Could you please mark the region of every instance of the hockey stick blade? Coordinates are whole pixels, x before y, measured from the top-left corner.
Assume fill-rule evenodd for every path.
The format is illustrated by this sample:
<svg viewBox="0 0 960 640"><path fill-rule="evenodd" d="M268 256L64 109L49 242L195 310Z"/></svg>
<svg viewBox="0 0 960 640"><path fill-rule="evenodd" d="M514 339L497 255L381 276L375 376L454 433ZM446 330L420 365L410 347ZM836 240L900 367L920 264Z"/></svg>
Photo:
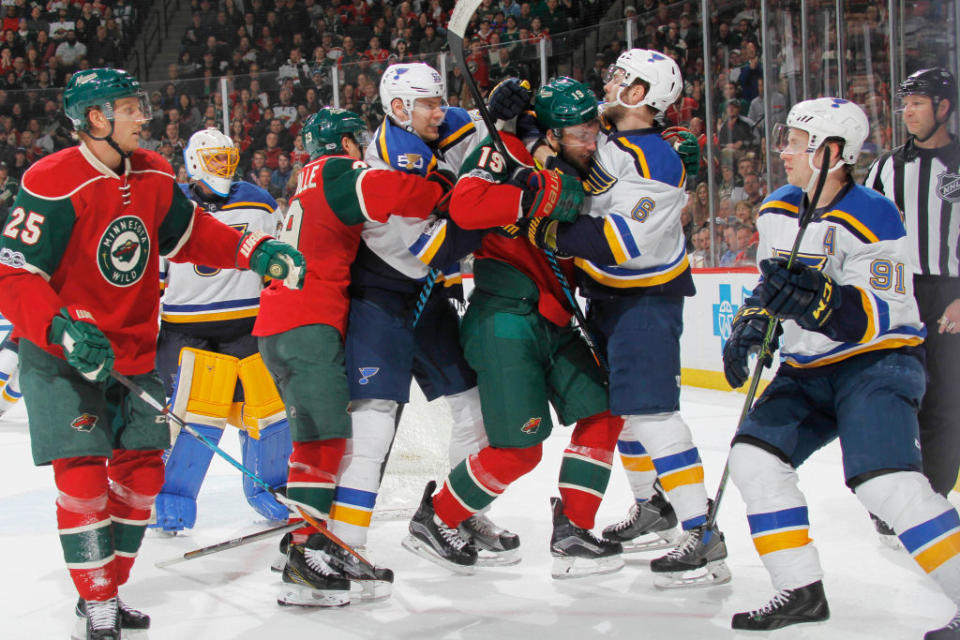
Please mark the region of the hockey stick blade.
<svg viewBox="0 0 960 640"><path fill-rule="evenodd" d="M156 562L154 567L165 568L183 562L214 554L255 542L302 527L304 523L298 522L287 523L267 529L237 537L229 540L202 547L185 553L180 556Z"/></svg>
<svg viewBox="0 0 960 640"><path fill-rule="evenodd" d="M286 506L293 513L297 514L320 533L332 541L346 554L352 557L363 572L370 578L376 578L375 566L335 535L301 503L290 499L275 489L233 457L191 426L126 376L114 370L110 374L115 380L124 386L140 399L163 415L172 420L183 429L266 491L278 502Z"/></svg>

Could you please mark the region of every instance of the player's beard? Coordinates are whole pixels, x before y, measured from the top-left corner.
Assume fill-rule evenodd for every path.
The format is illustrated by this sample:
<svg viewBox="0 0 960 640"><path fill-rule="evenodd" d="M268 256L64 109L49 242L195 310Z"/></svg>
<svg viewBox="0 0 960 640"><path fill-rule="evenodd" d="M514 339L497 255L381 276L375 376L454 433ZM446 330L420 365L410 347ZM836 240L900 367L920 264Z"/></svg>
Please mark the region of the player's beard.
<svg viewBox="0 0 960 640"><path fill-rule="evenodd" d="M602 113L603 119L615 126L623 119L627 112L627 108L617 103L607 103L603 106Z"/></svg>

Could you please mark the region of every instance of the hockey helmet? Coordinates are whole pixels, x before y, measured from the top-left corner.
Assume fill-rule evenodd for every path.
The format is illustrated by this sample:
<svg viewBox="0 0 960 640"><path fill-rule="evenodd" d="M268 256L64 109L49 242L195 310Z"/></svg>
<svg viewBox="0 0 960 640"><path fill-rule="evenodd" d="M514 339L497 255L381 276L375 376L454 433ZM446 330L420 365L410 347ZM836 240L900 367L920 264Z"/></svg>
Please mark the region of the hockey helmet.
<svg viewBox="0 0 960 640"><path fill-rule="evenodd" d="M191 136L184 151L185 167L189 177L204 184L217 194L224 197L228 195L239 160L239 152L231 139L216 128L208 128L196 132Z"/></svg>
<svg viewBox="0 0 960 640"><path fill-rule="evenodd" d="M64 111L76 131L86 131L89 127L89 122L86 116L89 108L98 108L111 123L116 119L126 118L146 122L152 118L152 112L149 100L139 83L132 75L122 69L102 68L96 68L77 72L71 78L63 93ZM114 104L117 99L134 97L139 99L139 115L135 112L131 114L115 113Z"/></svg>
<svg viewBox="0 0 960 640"><path fill-rule="evenodd" d="M379 92L383 110L386 115L396 120L391 105L393 100L398 98L402 100L404 108L408 114L412 114L416 99L438 97L444 100L445 92L445 83L441 75L430 66L424 63L404 63L389 65L381 77ZM407 122L397 122L403 126Z"/></svg>
<svg viewBox="0 0 960 640"><path fill-rule="evenodd" d="M869 133L869 121L863 110L856 104L845 99L826 97L799 102L790 109L785 124L779 123L774 127L773 138L776 142L775 150L781 151L787 147L787 138L790 127L807 132L809 136L805 153L814 154L825 140L832 138L844 140L840 158L847 164L854 164Z"/></svg>
<svg viewBox="0 0 960 640"><path fill-rule="evenodd" d="M538 90L534 100L534 109L540 125L556 131L569 127L593 121L599 116L595 93L585 84L565 76L553 79Z"/></svg>
<svg viewBox="0 0 960 640"><path fill-rule="evenodd" d="M301 133L304 149L309 153L311 158L344 152L341 142L344 135L352 135L362 149L368 141L366 126L362 118L351 111L330 107L324 107L315 114L311 115L304 124Z"/></svg>
<svg viewBox="0 0 960 640"><path fill-rule="evenodd" d="M931 68L918 70L900 83L897 94L901 98L910 95L923 95L932 98L934 111L938 108L940 100L947 99L950 103L950 109L948 113L952 112L958 99L957 85L953 75L947 69L940 67Z"/></svg>
<svg viewBox="0 0 960 640"><path fill-rule="evenodd" d="M616 78L621 88L618 92L616 103L628 108L646 105L660 112L664 111L679 98L683 88L683 82L680 70L676 62L667 55L653 50L639 49L630 49L619 56L617 60L607 71L604 77L605 84ZM644 97L638 105L626 105L619 100L621 92L633 85L636 80L647 82L648 88Z"/></svg>

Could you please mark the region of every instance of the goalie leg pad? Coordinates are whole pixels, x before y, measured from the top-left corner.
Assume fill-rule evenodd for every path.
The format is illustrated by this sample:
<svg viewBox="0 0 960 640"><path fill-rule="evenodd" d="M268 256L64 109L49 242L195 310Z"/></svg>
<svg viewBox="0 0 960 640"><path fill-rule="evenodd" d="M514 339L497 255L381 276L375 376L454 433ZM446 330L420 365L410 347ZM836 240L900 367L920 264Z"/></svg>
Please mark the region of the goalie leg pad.
<svg viewBox="0 0 960 640"><path fill-rule="evenodd" d="M594 528L596 512L608 485L617 438L623 426L623 420L607 411L578 421L573 432L570 443L564 451L559 477L559 490L563 504L564 515L576 526L588 530Z"/></svg>
<svg viewBox="0 0 960 640"><path fill-rule="evenodd" d="M116 584L120 586L126 583L141 544L145 530L150 518L154 501L164 482L164 465L161 451L127 450L115 450L106 470L109 478L108 506L113 525L114 546L116 555Z"/></svg>
<svg viewBox="0 0 960 640"><path fill-rule="evenodd" d="M449 449L450 469L454 468L469 455L479 451L488 445L488 441L483 421L479 391L476 385L467 390L459 393L445 396L453 419Z"/></svg>
<svg viewBox="0 0 960 640"><path fill-rule="evenodd" d="M80 596L89 600L105 600L117 595L117 584L115 578L115 556L113 542L113 528L108 506L108 483L106 458L97 456L54 459L52 463L58 494L56 502L59 537L68 570Z"/></svg>
<svg viewBox="0 0 960 640"><path fill-rule="evenodd" d="M353 436L341 461L339 478L330 515L330 529L351 546L364 546L381 481L382 468L394 436L398 404L391 400L366 400L353 401L351 413Z"/></svg>
<svg viewBox="0 0 960 640"><path fill-rule="evenodd" d="M921 473L912 471L897 471L872 478L855 487L855 493L866 508L890 524L895 530L904 546L920 567L936 581L950 599L960 606L960 517L947 499L934 491L929 482Z"/></svg>
<svg viewBox="0 0 960 640"><path fill-rule="evenodd" d="M704 482L704 473L698 450L693 444L690 430L677 411L657 414L627 416L625 424L638 436L652 459L662 486L675 510L684 530L688 530L706 523L707 497Z"/></svg>
<svg viewBox="0 0 960 640"><path fill-rule="evenodd" d="M181 431L177 436L175 443L168 453L165 465L165 480L161 491L156 498L156 524L150 526L168 532L174 532L194 527L197 515L196 499L212 458L213 454L212 450L186 431ZM214 444L219 443L223 433L222 428L192 423L188 423L194 429Z"/></svg>
<svg viewBox="0 0 960 640"><path fill-rule="evenodd" d="M440 491L433 496L433 504L436 514L448 527L457 528L460 523L487 507L513 482L536 467L542 456L542 444L524 448L498 448L489 446L470 456L451 471Z"/></svg>
<svg viewBox="0 0 960 640"><path fill-rule="evenodd" d="M798 486L798 476L796 469L769 452L751 444L739 442L734 445L729 456L730 479L738 488L746 504L747 516L754 544L767 570L776 589L795 589L823 579L818 553L809 536L809 519L806 501Z"/></svg>
<svg viewBox="0 0 960 640"><path fill-rule="evenodd" d="M292 452L292 444L288 422L284 419L259 430L259 438L253 438L248 433L240 432L243 464L273 488L278 489L285 487L287 478L287 464ZM287 507L278 503L274 497L247 476L243 476L243 488L247 501L255 511L269 520L285 520L290 512Z"/></svg>

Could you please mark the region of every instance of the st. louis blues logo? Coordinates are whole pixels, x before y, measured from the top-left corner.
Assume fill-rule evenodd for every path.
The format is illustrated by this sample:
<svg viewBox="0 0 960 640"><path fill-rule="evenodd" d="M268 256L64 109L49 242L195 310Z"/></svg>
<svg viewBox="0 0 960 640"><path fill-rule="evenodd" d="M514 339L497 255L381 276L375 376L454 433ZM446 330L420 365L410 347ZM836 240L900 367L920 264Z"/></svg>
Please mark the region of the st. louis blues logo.
<svg viewBox="0 0 960 640"><path fill-rule="evenodd" d="M365 385L369 383L371 377L375 376L379 371L379 367L360 367L359 370L360 375L359 384L361 385Z"/></svg>
<svg viewBox="0 0 960 640"><path fill-rule="evenodd" d="M938 181L937 190L940 198L952 203L960 202L960 174L944 172L938 175Z"/></svg>

